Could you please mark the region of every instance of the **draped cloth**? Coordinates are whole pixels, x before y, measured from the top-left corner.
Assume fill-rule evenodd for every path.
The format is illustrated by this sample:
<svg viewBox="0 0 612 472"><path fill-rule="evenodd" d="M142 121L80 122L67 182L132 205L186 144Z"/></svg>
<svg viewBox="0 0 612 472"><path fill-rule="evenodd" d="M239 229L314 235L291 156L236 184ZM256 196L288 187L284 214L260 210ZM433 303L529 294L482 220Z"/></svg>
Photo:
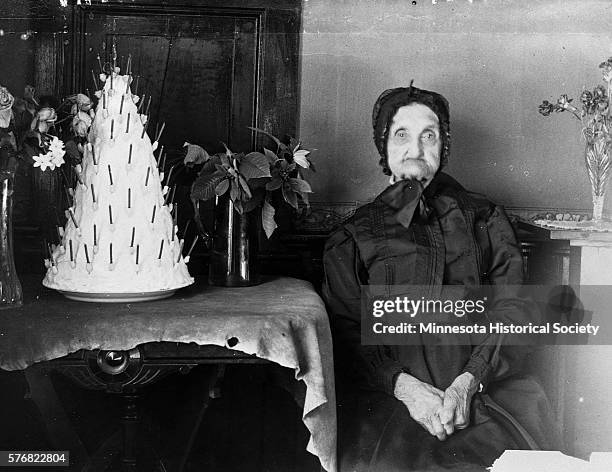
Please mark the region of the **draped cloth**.
<svg viewBox="0 0 612 472"><path fill-rule="evenodd" d="M274 362L295 371L295 378L306 385L302 419L311 434L306 450L318 456L322 466L328 472L336 472L336 407L331 336L328 319L323 302L307 281L290 278L276 278L257 286L236 288L213 287L200 284L181 290L172 298L152 302L104 304L70 301L37 283L24 283L25 303L22 308L2 311L0 318L0 368L7 370L24 369L35 363L55 359L82 349L129 350L140 344L160 341L224 346Z"/></svg>

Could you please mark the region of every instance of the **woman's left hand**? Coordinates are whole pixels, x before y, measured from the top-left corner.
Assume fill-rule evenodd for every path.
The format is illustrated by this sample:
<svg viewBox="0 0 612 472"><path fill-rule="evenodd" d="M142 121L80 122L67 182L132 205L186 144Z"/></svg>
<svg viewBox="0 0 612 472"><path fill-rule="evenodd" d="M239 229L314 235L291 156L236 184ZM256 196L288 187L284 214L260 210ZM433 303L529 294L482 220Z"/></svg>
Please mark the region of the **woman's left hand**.
<svg viewBox="0 0 612 472"><path fill-rule="evenodd" d="M479 383L477 379L469 372L465 372L457 377L449 387L445 390L444 395L443 405L438 414L440 420L443 425L447 435L452 434L455 429L464 429L469 425L470 411L470 406L472 398L478 389Z"/></svg>

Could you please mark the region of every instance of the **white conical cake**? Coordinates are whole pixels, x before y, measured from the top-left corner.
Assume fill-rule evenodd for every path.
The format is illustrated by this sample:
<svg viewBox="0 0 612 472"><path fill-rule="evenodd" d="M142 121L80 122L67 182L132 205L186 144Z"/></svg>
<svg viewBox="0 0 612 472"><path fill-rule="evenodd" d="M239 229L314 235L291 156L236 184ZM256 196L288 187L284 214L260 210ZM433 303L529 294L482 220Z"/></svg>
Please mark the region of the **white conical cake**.
<svg viewBox="0 0 612 472"><path fill-rule="evenodd" d="M131 76L115 73L111 82L110 77L105 81L103 90L96 93L100 98L84 152L80 180L74 192L74 205L67 211L68 219L61 244L54 249L43 284L50 288L71 292L96 293L149 293L176 289L193 283L182 255L183 244L178 237L170 206L166 204L167 187L163 189L153 151L157 143L152 144L143 125L147 117L139 114L135 103L137 99L130 91Z"/></svg>

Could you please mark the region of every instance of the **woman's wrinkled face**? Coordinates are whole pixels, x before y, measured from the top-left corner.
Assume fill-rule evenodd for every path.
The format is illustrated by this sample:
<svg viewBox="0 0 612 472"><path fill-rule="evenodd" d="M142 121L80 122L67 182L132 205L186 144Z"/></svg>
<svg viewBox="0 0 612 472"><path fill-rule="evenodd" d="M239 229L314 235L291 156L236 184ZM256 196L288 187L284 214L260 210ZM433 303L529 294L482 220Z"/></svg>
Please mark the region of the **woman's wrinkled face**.
<svg viewBox="0 0 612 472"><path fill-rule="evenodd" d="M438 116L428 107L419 103L414 103L399 108L393 119L388 133L387 148L388 165L393 175L396 180L409 179L415 179L421 182L424 186L428 185L439 168L442 145Z"/></svg>

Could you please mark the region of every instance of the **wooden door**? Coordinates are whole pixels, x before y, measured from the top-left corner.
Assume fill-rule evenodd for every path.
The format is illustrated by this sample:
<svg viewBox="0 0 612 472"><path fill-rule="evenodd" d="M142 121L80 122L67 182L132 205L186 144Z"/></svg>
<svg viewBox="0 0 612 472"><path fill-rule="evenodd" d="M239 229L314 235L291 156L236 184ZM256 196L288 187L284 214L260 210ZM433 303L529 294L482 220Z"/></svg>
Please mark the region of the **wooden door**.
<svg viewBox="0 0 612 472"><path fill-rule="evenodd" d="M99 74L98 54L102 63L111 62L112 44L116 45L118 66L125 70L128 55L132 56L132 71L138 86L137 93L148 102L151 97L149 134L153 136L162 123L166 123L162 142L168 150L178 152L185 141L200 144L210 151L222 150L221 141L238 150L248 150L253 145L252 132L246 127L257 125L255 109L257 91L259 15L238 14L226 15L214 12L199 14L182 11L178 13L166 10L147 11L128 9L116 11L94 9L84 16L82 31L83 44L78 69L78 88L82 91L94 88L91 70Z"/></svg>

